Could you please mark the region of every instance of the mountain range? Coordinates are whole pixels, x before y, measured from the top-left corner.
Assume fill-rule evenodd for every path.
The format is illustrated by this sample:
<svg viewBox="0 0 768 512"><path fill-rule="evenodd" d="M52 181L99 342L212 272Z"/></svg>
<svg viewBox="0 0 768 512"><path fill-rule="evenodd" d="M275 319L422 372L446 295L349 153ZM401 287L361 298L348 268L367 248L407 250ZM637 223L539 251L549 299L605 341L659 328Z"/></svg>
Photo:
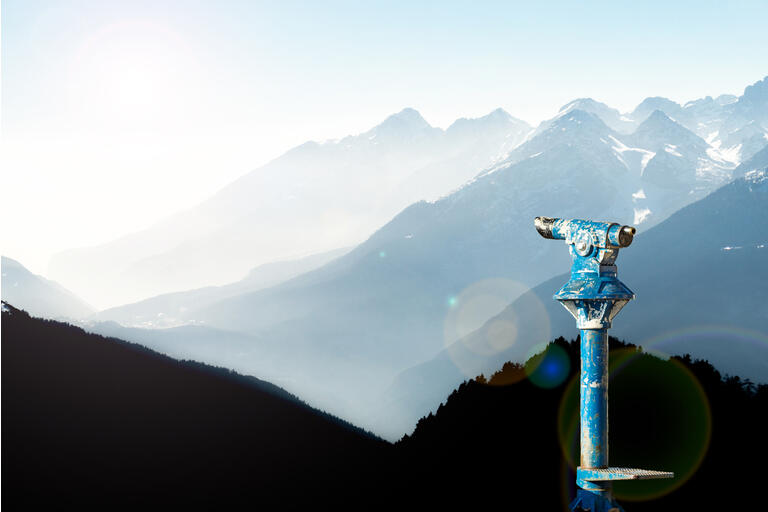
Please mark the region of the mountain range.
<svg viewBox="0 0 768 512"><path fill-rule="evenodd" d="M571 266L565 247L542 240L532 227L531 218L544 213L570 218L597 218L638 225L642 232L652 227L689 203L705 198L701 211L708 211L709 193L731 180L734 167L712 157L707 142L657 109L629 134L618 133L593 114L576 108L567 110L544 129L459 190L436 201L413 204L347 254L322 267L268 289L234 296L195 311L197 325L242 332L260 338L252 353L275 362L282 374L293 376L285 387L316 405L392 439L412 428L414 420L440 402L397 412L399 405L418 401L423 392L437 400L463 374L453 363L433 385L398 377L405 370L444 355L440 351L479 328L523 293ZM543 342L552 331L544 305L525 327L538 331ZM516 323L499 323L497 354L515 339L514 331L525 329ZM738 206L722 211L721 248L730 244L728 222L740 223ZM371 408L372 397L384 397L398 406L380 416L380 408ZM761 203L763 196L733 194L733 201L744 207ZM647 254L634 264L644 281L652 271ZM388 388L393 378L408 385L397 391ZM532 346L520 344L518 359ZM109 321L121 308L98 318Z"/></svg>
<svg viewBox="0 0 768 512"><path fill-rule="evenodd" d="M756 132L765 135L768 79L747 88L742 96L710 98L681 105L658 98L646 99L634 112L624 115L591 99L575 100L532 132L499 110L480 120L458 121L445 131L432 128L414 111L406 109L367 133L328 144L307 144L288 153L274 168L281 179L291 177L291 187L261 180L273 171L250 174L217 195L195 214L200 221L219 216L200 213L210 207L232 221L229 242L215 238L225 231L200 229L196 246L181 245L156 257L170 275L185 268L184 258L200 258L233 272L240 265L211 257L210 250L256 261L227 243L241 243L241 229L261 238L263 224L282 225L271 212L282 211L293 218L301 244L323 231L314 228L326 192L303 196L307 212L299 214L284 201L248 203L255 192L273 194L308 181L314 169L324 169L344 182L373 151L372 167L396 161L400 178L378 188L391 191L415 178L455 167L464 183L449 194L444 182L426 194L431 200L412 203L354 248L323 265L269 287L245 289L230 284L223 294L195 291L103 311L89 319L88 329L122 337L184 358L184 338L194 339L186 355L258 375L266 361L283 387L314 405L387 437L398 438L461 378L474 375L445 355L493 323L492 343L480 361L497 363L500 352L519 362L527 353L531 340L546 341L559 325L547 299L516 321L492 321L514 301L533 296L531 290L569 268L570 260L564 246L542 240L531 226L536 215L609 220L638 226L641 233L633 247L622 253L620 268L631 268L637 282L652 281L658 274L659 243L672 243L680 252L677 266L689 261L708 269L723 267L724 261L702 259L695 244L678 243L677 222L694 234L703 227L683 212L694 205L713 223L711 240L721 257L748 258L730 270L734 284L754 279L762 228L752 229L742 237L754 247L742 252L722 249L747 246L732 240L747 218L765 218L762 173L750 173L765 157L765 148L752 154L745 149ZM73 257L90 278L111 286L115 270L139 284L144 280L121 264L155 236L167 243L184 234L167 223L168 233L155 229ZM488 157L477 160L471 147L452 142L453 153L442 152L434 167L407 151L428 152L453 137L465 140L486 141ZM765 316L760 308L748 322L724 316L725 329L744 327L762 334ZM734 302L733 310L743 310L762 296L738 294L734 288L723 288L722 296ZM715 344L706 355L724 366L745 358ZM147 328L147 319L173 312L171 328L161 332ZM689 325L712 323L712 309L693 307ZM378 211L378 202L368 199L348 211ZM747 360L745 375L762 379L762 367ZM190 212L172 222L199 227ZM638 327L626 336L632 341L650 331ZM684 277L700 280L699 269L693 264ZM435 359L449 363L430 374ZM364 197L368 182L353 185ZM345 151L349 152L348 166L338 166ZM466 161L486 163L469 171ZM663 328L670 327L675 318L667 316ZM663 307L652 314L674 314ZM407 152L410 164L401 166Z"/></svg>
<svg viewBox="0 0 768 512"><path fill-rule="evenodd" d="M322 143L307 142L260 168L253 170L221 190L200 205L162 221L147 230L135 233L101 246L68 251L52 258L49 274L100 306L114 306L165 293L237 281L256 265L296 258L357 244L413 201L432 199L453 190L521 141L532 128L500 109L478 119L459 119L445 130L430 126L415 110L407 108L362 134Z"/></svg>
<svg viewBox="0 0 768 512"><path fill-rule="evenodd" d="M116 308L111 308L90 316L92 320L106 319L117 322L125 326L147 328L166 328L196 324L195 315L198 310L230 297L265 289L322 266L348 252L350 248L344 248L311 255L300 259L268 263L253 268L243 279L221 286L212 286L180 292L168 293Z"/></svg>
<svg viewBox="0 0 768 512"><path fill-rule="evenodd" d="M637 295L637 299L626 306L613 323L611 333L661 354L691 354L713 361L723 372L749 378L756 382L768 382L768 288L760 284L768 281L768 224L758 219L768 219L768 169L752 171L701 200L682 209L656 227L637 236L631 247L621 250L617 262L619 276ZM568 279L568 274L562 274L540 284L519 298L477 330L448 346L431 360L401 373L387 393L380 421L398 431L410 429L425 412L437 408L443 399L445 390L456 386L468 377L492 371L506 361L522 361L540 344L554 336L573 336L578 332L573 317L551 297ZM541 240L562 252L568 253L564 244ZM395 427L393 418L401 419L403 423ZM500 335L505 338L504 345L497 342Z"/></svg>
<svg viewBox="0 0 768 512"><path fill-rule="evenodd" d="M319 253L359 243L407 206L419 200L433 201L457 189L480 173L528 158L546 148L548 138L537 137L557 123L581 112L591 113L611 129L603 138L631 174L644 173L646 183L665 189L670 183L691 185L691 173L699 173L698 188L707 179L722 183L736 165L746 160L768 143L768 78L747 87L742 96L708 97L681 105L664 98L647 98L632 112L624 114L590 98L578 99L564 106L556 116L534 129L500 109L478 119L459 119L445 130L430 126L417 111L407 108L364 133L322 143L308 142L235 181L198 206L167 219L150 228L100 246L67 251L52 258L49 275L101 307L114 306L165 293L234 282L256 265ZM665 216L656 203L668 190L661 191L645 205L637 204L637 219L657 222ZM633 189L639 203L642 190L649 197L646 188ZM581 142L577 134L571 143Z"/></svg>

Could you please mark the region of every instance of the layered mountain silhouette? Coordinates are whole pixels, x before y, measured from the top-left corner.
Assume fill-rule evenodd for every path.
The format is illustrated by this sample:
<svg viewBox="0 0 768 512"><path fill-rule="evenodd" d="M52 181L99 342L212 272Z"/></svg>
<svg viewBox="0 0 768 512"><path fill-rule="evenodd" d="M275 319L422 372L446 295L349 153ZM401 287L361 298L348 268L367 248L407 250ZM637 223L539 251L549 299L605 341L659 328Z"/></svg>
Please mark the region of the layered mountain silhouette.
<svg viewBox="0 0 768 512"><path fill-rule="evenodd" d="M742 96L708 97L681 105L664 98L646 98L633 112L624 114L590 98L577 99L564 106L555 118L544 122L535 130L499 109L479 119L459 119L445 130L430 126L414 109L406 108L365 133L323 143L307 142L225 187L201 205L163 221L149 229L97 247L72 250L56 256L51 262L50 275L101 306L115 306L160 294L236 281L256 265L299 257L359 243L403 209L418 200L434 200L464 185L480 172L517 162L544 150L555 149L536 136L549 131L556 122L583 111L601 119L610 130L603 139L632 173L648 171L644 180L662 188L662 193L638 188L629 194L644 192L649 204L637 206L639 219L654 225L677 208L665 208L664 192L668 187L715 180L703 193L730 178L730 171L768 144L768 79L747 87ZM658 113L699 137L691 148L681 144L691 136L674 137L676 130L661 127L658 137L669 131L670 137L659 144L635 145L629 136L644 125L658 123ZM584 137L574 136L569 144L585 143ZM631 205L632 198L625 194L617 200Z"/></svg>
<svg viewBox="0 0 768 512"><path fill-rule="evenodd" d="M191 324L194 325L197 311L227 298L267 288L322 266L351 250L346 248L313 255L296 260L263 264L251 270L245 278L227 285L206 287L197 289L161 295L123 306L109 309L90 316L89 319L95 321L107 320L117 322L124 326L150 328L168 328Z"/></svg>
<svg viewBox="0 0 768 512"><path fill-rule="evenodd" d="M543 243L531 225L531 218L549 210L568 218L598 218L650 226L690 202L702 197L728 179L728 169L707 157L707 143L657 109L630 134L619 134L591 113L572 108L558 117L543 131L513 151L497 167L489 169L457 191L437 201L413 204L348 254L319 269L266 290L230 297L197 311L194 320L206 326L260 335L266 342L258 347L259 354L281 361L286 374L299 376L290 390L335 413L383 433L359 407L384 391L381 386L402 370L434 357L440 350L482 324L527 289L570 267L567 252L559 245ZM446 332L446 320L455 306L450 301L472 286L487 280L501 281L496 306L481 308L453 332ZM329 396L340 397L347 400L327 402ZM359 383L350 389L349 380Z"/></svg>
<svg viewBox="0 0 768 512"><path fill-rule="evenodd" d="M60 318L79 319L84 318L94 313L95 309L70 291L66 289L56 282L32 273L17 261L2 255L0 262L2 299L17 305L35 315L50 318Z"/></svg>
<svg viewBox="0 0 768 512"><path fill-rule="evenodd" d="M257 265L294 258L357 244L408 205L418 200L433 199L454 189L521 142L531 127L499 109L480 119L459 119L445 131L431 126L414 110L409 108L391 116L368 132L325 143L306 142L266 165L248 173L196 207L167 219L150 228L101 246L68 251L53 258L49 275L78 290L91 301L103 306L114 306L160 294L236 281Z"/></svg>
<svg viewBox="0 0 768 512"><path fill-rule="evenodd" d="M530 225L535 215L602 219L637 225L642 233L663 229L665 219L747 172L708 129L763 125L763 80L737 98L704 99L672 109L671 102L651 98L634 113L623 115L591 99L576 100L516 146L508 134L515 121L499 110L479 120L460 120L445 132L429 126L415 111L406 109L367 133L329 144L307 144L281 158L281 178L317 183L316 164L337 177L357 173L357 158L375 156L376 165L390 165L389 153L414 156L402 147L424 152L450 139L494 141L490 133L506 133L504 151L494 152L493 162L455 191L436 199L411 204L352 250L320 267L265 289L225 288L225 294L203 292L162 297L100 313L94 320L137 326L184 325L161 334L145 329L122 329L114 324L89 324L91 330L124 337L176 356L184 356L184 336L194 339L187 355L256 374L268 365L274 371L267 376L313 404L388 437L397 438L435 405L437 396L457 384L462 371L454 362L433 379L403 379L403 372L445 357L445 349L468 337L530 289L570 268L569 256L561 244L543 242ZM253 173L216 196L222 209L253 235L262 233L256 217L274 207L293 212L285 201L252 202L253 182L265 195L275 182L259 181L270 173ZM523 334L538 343L548 339L556 326L546 304L536 309L537 320L525 326L538 334L523 333L514 322L496 322L488 361L516 342L514 357L523 358L533 343L522 343ZM214 262L209 250L248 255L202 234L206 250L187 246L182 252ZM433 172L445 172L451 166L434 163L404 171L393 188ZM637 264L638 281L646 281L658 270L648 262L662 250L654 245ZM172 274L184 265L183 257L175 267L172 252L153 251ZM403 395L409 397L383 416L376 401ZM718 229L719 248L732 246L730 229ZM738 205L721 216L730 225L741 222ZM305 195L307 209L328 200L327 194ZM688 260L695 261L695 245L677 244ZM377 203L358 198L360 211L375 211ZM756 196L734 194L732 200L749 206ZM323 231L297 220L303 232L313 236ZM134 254L134 238L124 240L125 254ZM746 295L728 296L740 307L746 307ZM730 269L746 280L747 265ZM100 280L100 269L94 263L87 271ZM760 369L753 366L741 368L751 377ZM758 162L763 152L757 152L748 162ZM289 230L280 232L293 239L300 239ZM696 118L706 126L691 129ZM342 154L349 166L337 166ZM719 365L721 354L709 354ZM192 309L198 293L204 298ZM77 258L88 267L89 257ZM158 321L170 313L171 322ZM668 240L680 236L669 231ZM708 311L701 321L713 318Z"/></svg>
<svg viewBox="0 0 768 512"><path fill-rule="evenodd" d="M560 339L522 365L509 363L486 379L482 376L459 385L436 412L422 419L413 433L392 446L305 404L281 389L263 381L199 363L176 361L132 344L87 333L71 325L33 318L4 302L2 315L3 505L12 508L72 507L80 510L182 508L191 510L305 507L347 509L414 506L486 508L507 502L511 507L563 510L574 493L571 465L575 452L578 393L573 383L578 366L578 344ZM728 508L759 509L763 499L760 463L767 456L765 443L760 442L768 408L768 388L734 377L723 378L710 364L684 357L668 362L611 339L611 462L676 471L676 480L616 484L615 491L629 511ZM739 488L739 493L710 492L722 486Z"/></svg>
<svg viewBox="0 0 768 512"><path fill-rule="evenodd" d="M660 110L673 119L706 140L720 156L735 162L747 160L756 152L765 146L768 120L768 76L762 80L746 87L742 96L722 95L716 98L708 97L688 102L682 105L662 97L647 98L631 113L624 116L635 123L640 123L655 111Z"/></svg>
<svg viewBox="0 0 768 512"><path fill-rule="evenodd" d="M768 226L761 220L768 219L768 170L752 171L701 200L684 208L656 227L637 236L631 247L622 250L617 261L619 277L638 295L615 320L611 332L647 348L669 354L689 353L709 360L728 373L741 375L758 382L768 382L768 289L762 283L768 282ZM531 348L553 336L567 336L576 331L575 320L551 297L568 279L568 274L562 274L543 283L521 297L475 332L452 344L430 361L402 373L388 393L382 418L401 418L404 422L398 430L405 430L427 411L438 406L446 389L456 386L468 376L491 371L507 361L524 361ZM567 253L564 243L542 240L538 243L554 245L560 251ZM504 345L497 342L500 331L505 337Z"/></svg>

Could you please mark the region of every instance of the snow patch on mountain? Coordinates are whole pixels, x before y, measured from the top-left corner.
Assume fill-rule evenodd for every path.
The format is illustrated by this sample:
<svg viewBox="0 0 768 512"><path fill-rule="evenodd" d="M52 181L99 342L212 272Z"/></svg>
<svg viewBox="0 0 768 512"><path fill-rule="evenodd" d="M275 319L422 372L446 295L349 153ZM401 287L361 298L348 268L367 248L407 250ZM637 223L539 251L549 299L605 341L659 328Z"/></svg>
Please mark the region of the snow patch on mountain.
<svg viewBox="0 0 768 512"><path fill-rule="evenodd" d="M634 218L633 225L639 225L647 219L651 213L651 209L647 208L634 208Z"/></svg>
<svg viewBox="0 0 768 512"><path fill-rule="evenodd" d="M755 170L747 172L744 176L744 180L752 184L760 184L764 183L768 181L768 168L763 170Z"/></svg>
<svg viewBox="0 0 768 512"><path fill-rule="evenodd" d="M611 147L617 153L620 161L622 161L628 170L633 170L622 155L627 152L634 152L640 154L640 169L639 167L640 175L642 176L649 162L656 154L656 153L643 148L629 147L612 135L608 137L617 145Z"/></svg>
<svg viewBox="0 0 768 512"><path fill-rule="evenodd" d="M720 141L717 141L717 147L714 146L707 148L706 153L712 160L715 160L724 164L735 166L739 164L741 160L741 156L742 144L738 144L732 147L720 149Z"/></svg>

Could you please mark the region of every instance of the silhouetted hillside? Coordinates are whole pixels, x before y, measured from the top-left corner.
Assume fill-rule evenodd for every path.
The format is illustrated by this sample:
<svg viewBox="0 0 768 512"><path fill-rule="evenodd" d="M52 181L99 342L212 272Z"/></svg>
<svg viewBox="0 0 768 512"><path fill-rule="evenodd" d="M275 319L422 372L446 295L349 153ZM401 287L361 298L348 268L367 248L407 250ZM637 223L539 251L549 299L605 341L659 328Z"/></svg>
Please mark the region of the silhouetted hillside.
<svg viewBox="0 0 768 512"><path fill-rule="evenodd" d="M2 319L2 425L3 505L23 509L75 507L79 509L200 509L217 510L307 507L349 509L372 508L487 508L502 503L512 510L563 510L574 491L574 479L563 453L576 454L578 346L560 338L523 367L509 363L487 380L482 376L462 384L434 414L420 421L414 433L392 446L301 403L297 398L266 382L202 364L177 361L132 344L87 333L70 325L31 317L5 304ZM710 364L685 357L667 361L612 339L611 422L611 463L676 471L677 481L630 482L615 488L627 512L679 510L760 510L762 503L762 467L768 455L764 433L768 414L768 386L755 386L736 377L723 378Z"/></svg>
<svg viewBox="0 0 768 512"><path fill-rule="evenodd" d="M255 507L275 502L290 508L311 501L323 502L350 499L359 487L343 485L352 476L365 482L371 459L383 459L386 444L345 423L311 409L280 389L262 381L198 363L176 361L136 345L91 334L69 325L35 318L4 304L2 318L2 429L3 505L23 504L20 509L75 507L104 509L165 506L217 509L240 502Z"/></svg>
<svg viewBox="0 0 768 512"><path fill-rule="evenodd" d="M676 471L676 479L615 484L615 490L627 512L679 510L757 510L765 507L763 466L768 456L765 431L768 420L768 385L755 386L736 377L724 377L707 362L691 360L688 356L666 361L611 338L613 366L610 388L610 459L612 465ZM399 442L400 456L417 464L421 472L470 500L473 492L479 505L491 495L507 500L512 509L563 510L575 493L575 478L564 458L564 450L578 463L578 391L579 345L560 338L553 343L537 367L530 359L527 368L509 363L487 380L481 376L462 384L434 414L420 420L414 433ZM551 388L541 387L551 385L558 372L568 375L561 384ZM707 402L711 411L711 429L708 422Z"/></svg>

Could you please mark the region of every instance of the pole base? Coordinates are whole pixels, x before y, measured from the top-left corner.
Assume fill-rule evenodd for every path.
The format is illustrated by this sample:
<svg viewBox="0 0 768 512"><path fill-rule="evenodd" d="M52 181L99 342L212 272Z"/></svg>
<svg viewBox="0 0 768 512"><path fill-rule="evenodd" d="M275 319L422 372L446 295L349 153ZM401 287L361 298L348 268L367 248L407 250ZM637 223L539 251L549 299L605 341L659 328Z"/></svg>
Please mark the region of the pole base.
<svg viewBox="0 0 768 512"><path fill-rule="evenodd" d="M569 507L570 512L624 512L624 510L615 500L609 491L594 492L583 489L578 489L576 498L571 503Z"/></svg>

